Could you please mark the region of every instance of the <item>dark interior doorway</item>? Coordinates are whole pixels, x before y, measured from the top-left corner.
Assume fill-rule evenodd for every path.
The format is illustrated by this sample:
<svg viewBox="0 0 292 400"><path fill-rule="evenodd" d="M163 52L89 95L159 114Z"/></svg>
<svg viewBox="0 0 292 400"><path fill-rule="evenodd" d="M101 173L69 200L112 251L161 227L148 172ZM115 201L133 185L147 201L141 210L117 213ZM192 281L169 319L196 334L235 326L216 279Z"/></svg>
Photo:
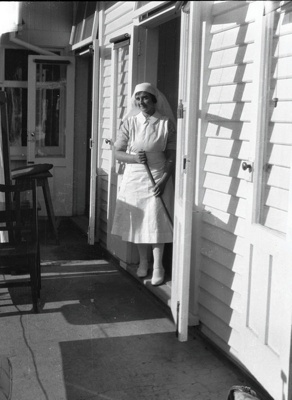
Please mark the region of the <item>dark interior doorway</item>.
<svg viewBox="0 0 292 400"><path fill-rule="evenodd" d="M159 31L158 59L157 82L157 87L165 95L169 102L175 117L177 108L178 100L179 70L180 42L180 17L177 17L167 22L162 24L158 27ZM167 275L171 277L172 265L172 243L167 243L164 250L163 263Z"/></svg>
<svg viewBox="0 0 292 400"><path fill-rule="evenodd" d="M93 83L92 79L93 75L93 59L92 55L87 57L88 61L88 98L87 105L88 103L87 114L87 140L86 165L86 182L85 205L85 216L89 218L90 198L90 187L91 165L91 151L89 145L91 137L92 121L92 87Z"/></svg>

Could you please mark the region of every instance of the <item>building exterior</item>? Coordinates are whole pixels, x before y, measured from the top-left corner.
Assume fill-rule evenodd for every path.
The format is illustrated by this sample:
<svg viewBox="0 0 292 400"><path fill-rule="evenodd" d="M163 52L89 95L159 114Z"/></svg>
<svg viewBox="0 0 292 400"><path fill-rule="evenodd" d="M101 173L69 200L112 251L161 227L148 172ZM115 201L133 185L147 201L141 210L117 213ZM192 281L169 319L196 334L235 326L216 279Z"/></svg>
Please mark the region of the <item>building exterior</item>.
<svg viewBox="0 0 292 400"><path fill-rule="evenodd" d="M2 60L0 86L14 93L13 98L17 100L28 90L28 134L38 133L37 138L28 136L28 143L11 142L13 163L54 160L54 176L51 185L57 215L86 215L88 219L89 244L97 241L120 261L121 266L132 273L137 262L137 249L110 234L117 190L122 174L114 158L113 145L119 124L126 112L134 86L141 81L153 82L169 99L175 114L178 108L178 138L175 186L174 242L172 252L171 283L155 289L155 293L171 308L180 340L187 340L188 325L198 325L202 333L239 365L250 373L275 400L291 399L292 393L291 343L292 191L291 157L292 99L292 7L290 1L204 1L178 2L153 1L149 2L84 2L77 5L72 2L22 2L22 30L15 34L4 34L1 40ZM27 81L20 79L16 69L10 77L4 66L13 65L13 50L29 49ZM59 140L54 139L52 127L43 128L48 118L48 104L52 104L58 123Z"/></svg>

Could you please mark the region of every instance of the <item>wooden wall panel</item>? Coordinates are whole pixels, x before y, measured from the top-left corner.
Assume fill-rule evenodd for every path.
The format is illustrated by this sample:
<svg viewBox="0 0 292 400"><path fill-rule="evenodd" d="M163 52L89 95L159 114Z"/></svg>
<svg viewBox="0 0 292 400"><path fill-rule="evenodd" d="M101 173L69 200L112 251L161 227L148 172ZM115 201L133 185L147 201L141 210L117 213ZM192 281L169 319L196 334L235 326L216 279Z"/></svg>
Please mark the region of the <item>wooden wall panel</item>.
<svg viewBox="0 0 292 400"><path fill-rule="evenodd" d="M236 354L240 351L240 346L238 330L240 321L241 293L241 276L246 248L245 240L246 194L246 182L241 163L249 158L250 150L251 118L251 102L253 94L254 25L253 14L250 10L251 3L235 1L229 9L225 2L213 4L213 18L207 27L203 95L203 110L201 156L201 204L203 211L201 230L201 252L199 314L203 332L223 348L228 348L229 353Z"/></svg>

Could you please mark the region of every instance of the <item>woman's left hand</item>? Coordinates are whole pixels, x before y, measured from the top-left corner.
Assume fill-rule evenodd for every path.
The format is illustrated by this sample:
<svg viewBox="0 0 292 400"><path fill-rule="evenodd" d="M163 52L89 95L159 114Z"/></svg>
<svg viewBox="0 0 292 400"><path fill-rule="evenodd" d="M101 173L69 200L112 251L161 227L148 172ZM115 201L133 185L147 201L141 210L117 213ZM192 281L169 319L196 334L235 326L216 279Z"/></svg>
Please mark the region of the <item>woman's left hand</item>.
<svg viewBox="0 0 292 400"><path fill-rule="evenodd" d="M160 196L164 193L165 185L166 185L166 181L163 179L161 179L161 180L157 182L153 189L154 196L158 197Z"/></svg>

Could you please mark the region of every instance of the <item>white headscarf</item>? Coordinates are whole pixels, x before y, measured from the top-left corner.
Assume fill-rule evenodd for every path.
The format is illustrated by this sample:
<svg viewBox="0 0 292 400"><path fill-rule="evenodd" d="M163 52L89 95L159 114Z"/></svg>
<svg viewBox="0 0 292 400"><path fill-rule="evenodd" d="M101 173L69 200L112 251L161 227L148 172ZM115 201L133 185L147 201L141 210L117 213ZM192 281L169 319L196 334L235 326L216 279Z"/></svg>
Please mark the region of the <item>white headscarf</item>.
<svg viewBox="0 0 292 400"><path fill-rule="evenodd" d="M163 116L167 116L174 124L176 127L176 120L174 116L170 106L165 96L153 85L146 82L136 85L135 89L131 98L131 104L129 112L125 115L124 119L128 118L132 116L136 115L141 112L136 102L135 95L140 92L147 92L155 96L158 102L155 105L155 110L159 112Z"/></svg>

